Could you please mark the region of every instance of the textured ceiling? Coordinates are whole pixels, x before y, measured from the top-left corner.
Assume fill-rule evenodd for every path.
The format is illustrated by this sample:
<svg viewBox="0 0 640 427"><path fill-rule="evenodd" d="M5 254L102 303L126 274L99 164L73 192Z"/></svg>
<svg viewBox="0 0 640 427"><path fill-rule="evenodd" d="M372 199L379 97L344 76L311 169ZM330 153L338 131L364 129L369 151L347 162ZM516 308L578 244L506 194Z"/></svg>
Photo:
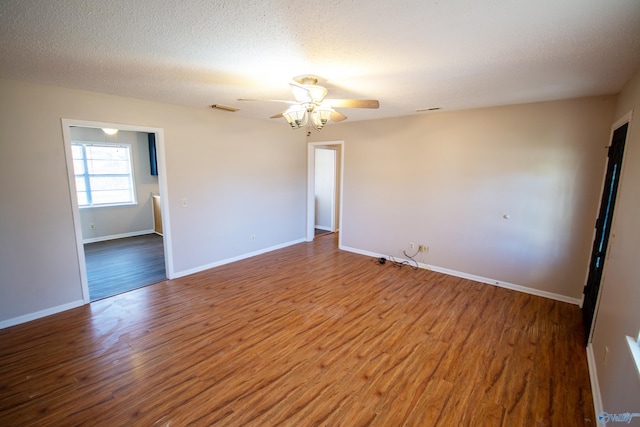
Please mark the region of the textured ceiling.
<svg viewBox="0 0 640 427"><path fill-rule="evenodd" d="M617 93L640 66L640 0L405 0L397 1L329 0L322 2L295 2L276 0L56 0L0 0L0 78L23 80L202 108L217 103L241 108L235 115L265 119L285 108L285 104L250 102L237 102L237 98L292 99L288 83L293 76L311 73L322 77L330 98L379 98L380 110L341 110L353 121L414 114L416 109L435 107L451 110ZM211 114L230 114L211 110Z"/></svg>

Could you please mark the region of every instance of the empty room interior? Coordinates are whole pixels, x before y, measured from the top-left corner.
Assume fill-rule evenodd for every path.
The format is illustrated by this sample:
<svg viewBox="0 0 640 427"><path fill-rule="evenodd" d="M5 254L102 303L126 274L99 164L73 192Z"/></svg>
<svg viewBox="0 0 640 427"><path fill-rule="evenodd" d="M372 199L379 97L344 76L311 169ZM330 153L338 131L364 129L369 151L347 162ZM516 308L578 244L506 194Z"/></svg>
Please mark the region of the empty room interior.
<svg viewBox="0 0 640 427"><path fill-rule="evenodd" d="M2 1L0 7L0 425L428 426L579 426L640 425L640 196L640 2L599 0L535 1L333 1L300 5L279 1L128 1L44 2Z"/></svg>

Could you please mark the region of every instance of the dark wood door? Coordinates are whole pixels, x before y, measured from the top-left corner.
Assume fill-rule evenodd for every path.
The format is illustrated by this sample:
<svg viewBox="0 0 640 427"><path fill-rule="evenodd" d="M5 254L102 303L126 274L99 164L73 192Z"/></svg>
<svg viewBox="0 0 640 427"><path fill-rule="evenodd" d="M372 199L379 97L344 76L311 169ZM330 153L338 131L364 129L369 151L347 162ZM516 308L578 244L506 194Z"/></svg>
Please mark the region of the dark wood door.
<svg viewBox="0 0 640 427"><path fill-rule="evenodd" d="M608 154L608 163L598 216L595 227L596 231L592 251L587 282L584 288L584 300L582 310L586 336L588 341L597 302L608 245L621 168L628 125L626 122L614 131Z"/></svg>

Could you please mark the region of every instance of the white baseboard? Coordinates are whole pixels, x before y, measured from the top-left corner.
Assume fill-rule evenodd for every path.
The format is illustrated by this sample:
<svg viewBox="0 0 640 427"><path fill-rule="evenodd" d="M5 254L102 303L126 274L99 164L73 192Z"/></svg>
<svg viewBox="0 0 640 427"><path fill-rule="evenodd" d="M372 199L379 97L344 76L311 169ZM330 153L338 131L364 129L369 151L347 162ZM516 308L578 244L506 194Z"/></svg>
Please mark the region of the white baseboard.
<svg viewBox="0 0 640 427"><path fill-rule="evenodd" d="M581 300L557 294L500 281L486 278L439 267L418 263L418 267L446 274L496 286L502 287L526 293L544 297L577 305L580 305ZM179 278L223 265L294 245L307 241L303 238L244 254L187 270L175 272L173 278ZM83 305L84 301L80 300L70 303L61 305L37 312L28 314L0 322L0 329L23 323ZM341 245L339 249L359 254L376 258L387 257L386 255L361 250ZM152 234L153 230L146 232L141 232L133 235ZM129 235L121 235L121 237L132 237ZM398 259L398 261L408 261L403 259Z"/></svg>
<svg viewBox="0 0 640 427"><path fill-rule="evenodd" d="M596 422L598 426L604 426L604 424L598 421L598 414L601 414L603 411L603 407L598 380L594 353L592 343L588 343L586 350L590 380L594 407L596 418L595 422Z"/></svg>
<svg viewBox="0 0 640 427"><path fill-rule="evenodd" d="M83 239L83 244L92 243L117 239L137 236L149 234L154 234L155 230L152 229L148 230L137 231L119 234L106 236L97 237L93 238Z"/></svg>
<svg viewBox="0 0 640 427"><path fill-rule="evenodd" d="M319 225L315 225L315 227L313 228L317 229L331 232L333 230L329 227Z"/></svg>
<svg viewBox="0 0 640 427"><path fill-rule="evenodd" d="M20 316L2 321L0 321L0 329L8 328L9 327L24 323L71 309L76 308L84 304L84 300L80 300L61 305L36 312Z"/></svg>
<svg viewBox="0 0 640 427"><path fill-rule="evenodd" d="M31 321L40 318L78 307L84 305L84 301L81 300L51 308L5 320L0 322L0 329L2 329ZM248 258L282 248L303 242L305 242L305 238L289 242L245 254L192 269L179 272L174 274L174 278L182 277L222 265ZM141 232L138 234L128 235L121 235L121 237L132 237L133 235L152 234L153 230L149 232Z"/></svg>
<svg viewBox="0 0 640 427"><path fill-rule="evenodd" d="M304 238L266 248L260 250L230 258L218 261L191 269L178 272L174 272L173 278L177 278L182 277L227 264L237 261L249 258L269 252L280 249L300 243L307 241Z"/></svg>
<svg viewBox="0 0 640 427"><path fill-rule="evenodd" d="M528 287L511 283L483 277L434 266L427 266L428 269L438 272L475 281L513 290L529 294L547 298L576 305L580 305L581 301L580 299L570 297L563 295Z"/></svg>
<svg viewBox="0 0 640 427"><path fill-rule="evenodd" d="M437 272L478 282L500 287L547 298L576 305L580 305L582 300L563 295L536 289L511 283L466 273L422 263L417 263L419 268L427 269ZM389 257L386 255L361 250L341 245L339 249L351 252L376 258ZM399 258L394 258L400 262L409 262L411 261Z"/></svg>

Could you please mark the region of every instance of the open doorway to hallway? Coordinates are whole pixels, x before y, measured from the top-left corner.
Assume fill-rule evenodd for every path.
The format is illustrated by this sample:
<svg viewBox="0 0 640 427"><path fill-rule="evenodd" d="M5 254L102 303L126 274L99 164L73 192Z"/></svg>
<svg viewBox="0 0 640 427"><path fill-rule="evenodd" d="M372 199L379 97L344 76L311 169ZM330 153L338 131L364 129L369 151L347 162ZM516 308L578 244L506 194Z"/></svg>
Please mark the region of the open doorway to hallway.
<svg viewBox="0 0 640 427"><path fill-rule="evenodd" d="M327 147L316 147L315 152L315 190L314 194L315 202L315 236L336 232L337 228L336 220L337 214L336 209L338 204L337 200L337 148L329 146Z"/></svg>
<svg viewBox="0 0 640 427"><path fill-rule="evenodd" d="M308 207L307 230L307 241L312 241L315 237L333 233L338 233L341 225L342 191L342 181L343 141L332 141L328 142L310 143L308 161Z"/></svg>

